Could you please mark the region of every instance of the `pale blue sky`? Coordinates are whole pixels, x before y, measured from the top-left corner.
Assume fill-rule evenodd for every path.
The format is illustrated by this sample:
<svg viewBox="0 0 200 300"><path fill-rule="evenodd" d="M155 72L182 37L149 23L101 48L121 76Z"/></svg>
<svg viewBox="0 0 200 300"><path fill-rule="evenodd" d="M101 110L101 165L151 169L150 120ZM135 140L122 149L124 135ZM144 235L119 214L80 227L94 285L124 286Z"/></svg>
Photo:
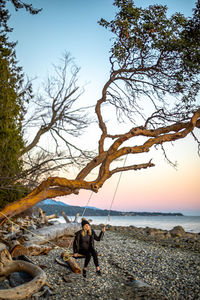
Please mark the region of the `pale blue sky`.
<svg viewBox="0 0 200 300"><path fill-rule="evenodd" d="M11 13L10 25L14 27L14 32L10 35L13 41L19 41L16 49L19 65L21 65L29 77L37 77L37 84L41 83L51 71L51 64L57 64L64 51L69 51L74 58L77 64L81 69L79 76L82 84L87 83L86 92L84 96L85 101L91 104L99 97L103 85L108 78L110 68L109 61L109 51L111 44L110 39L112 35L96 23L102 17L109 20L114 17L115 9L112 4L112 0L37 0L31 1L35 7L44 9L39 15L32 16L23 11L15 12L12 8ZM194 214L200 213L200 189L199 184L195 181L199 170L200 164L197 153L197 148L192 139L188 139L188 142L178 143L170 153L174 159L179 161L180 165L180 169L176 171L158 159L157 164L157 169L142 172L142 177L136 173L133 175L129 173L129 185L127 189L127 179L123 184L119 193L114 209L122 209L120 199L127 192L137 195L137 199L129 200L123 209L132 210L156 210L153 202L156 197L157 210L172 211L182 211ZM156 3L168 6L170 14L178 11L187 15L191 15L196 0L176 0L141 1L137 0L134 4L145 6ZM115 178L106 184L94 201L91 205L100 207L107 208L105 203L102 199L112 198L112 191L117 179ZM187 178L190 175L191 181L185 188L187 190L188 196L184 198L184 203L188 201L187 205L181 207L183 178ZM149 205L145 207L145 191L139 186L144 181L149 182L149 189L153 190L148 192L149 201ZM172 202L169 206L166 194L173 185L173 194L169 197L174 197L174 207ZM70 201L75 205L80 201L80 197ZM136 186L133 190L130 189L131 182L135 182ZM159 199L162 204L159 209L158 204ZM159 172L162 167L162 177ZM85 197L87 201L88 194ZM85 204L80 202L80 205Z"/></svg>
<svg viewBox="0 0 200 300"><path fill-rule="evenodd" d="M111 43L110 38L110 33L96 23L102 17L106 19L110 19L114 16L116 8L112 4L113 0L36 0L32 2L36 8L43 8L42 12L36 16L32 16L21 10L16 13L12 9L12 16L9 23L15 28L12 34L12 39L18 41L17 50L17 56L26 73L30 76L44 78L50 69L52 63L56 64L64 51L68 51L75 58L77 63L81 68L81 77L83 81L90 81L96 85L99 81L104 83L110 68L108 60L110 47ZM178 10L187 15L191 15L195 0L178 0L174 1L170 0L151 1L147 0L140 1L136 0L135 4L144 6L156 3L168 5L170 14Z"/></svg>

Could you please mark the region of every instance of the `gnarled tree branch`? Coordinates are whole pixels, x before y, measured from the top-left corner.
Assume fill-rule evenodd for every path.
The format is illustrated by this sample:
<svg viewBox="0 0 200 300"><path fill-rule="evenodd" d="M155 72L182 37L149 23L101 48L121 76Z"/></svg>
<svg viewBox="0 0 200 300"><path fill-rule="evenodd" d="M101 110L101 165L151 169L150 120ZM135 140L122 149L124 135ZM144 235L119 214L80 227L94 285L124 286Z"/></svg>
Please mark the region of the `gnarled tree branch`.
<svg viewBox="0 0 200 300"><path fill-rule="evenodd" d="M103 186L104 182L117 172L142 169L155 166L151 161L147 163L117 168L110 170L111 163L126 155L148 152L153 145L161 144L183 138L187 135L192 132L195 127L200 128L200 109L193 114L190 122L184 123L174 124L167 127L163 127L153 130L148 130L143 127L132 128L128 133L118 136L117 140L111 145L107 151L102 152L98 155L84 168L81 171L74 180L69 180L65 178L55 177L50 177L44 181L29 194L24 198L18 201L8 205L0 212L0 220L6 216L11 216L19 213L25 210L39 202L47 198L55 198L53 197L68 195L73 193L77 194L80 189L92 190L92 191L97 192ZM127 146L121 147L123 143L135 136L139 136L137 135L145 136L149 139L140 145ZM89 181L84 180L91 172L91 171L99 165L99 172L97 177L95 180Z"/></svg>

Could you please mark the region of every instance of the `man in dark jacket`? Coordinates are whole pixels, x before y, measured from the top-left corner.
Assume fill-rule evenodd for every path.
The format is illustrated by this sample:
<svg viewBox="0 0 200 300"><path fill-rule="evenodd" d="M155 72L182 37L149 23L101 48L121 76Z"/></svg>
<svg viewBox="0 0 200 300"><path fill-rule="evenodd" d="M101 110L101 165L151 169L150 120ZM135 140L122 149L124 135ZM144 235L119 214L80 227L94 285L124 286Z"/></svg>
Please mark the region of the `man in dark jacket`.
<svg viewBox="0 0 200 300"><path fill-rule="evenodd" d="M97 253L94 247L94 240L99 241L101 240L105 231L105 227L103 227L98 237L95 232L95 231L91 229L89 222L85 219L83 219L81 225L82 223L82 230L79 231L75 233L75 238L73 244L74 257L78 257L78 254L83 254L85 257L85 259L83 271L83 276L86 277L86 273L87 267L90 261L91 257L93 257L93 260L96 267L96 271L98 275L101 275L101 273L99 265Z"/></svg>

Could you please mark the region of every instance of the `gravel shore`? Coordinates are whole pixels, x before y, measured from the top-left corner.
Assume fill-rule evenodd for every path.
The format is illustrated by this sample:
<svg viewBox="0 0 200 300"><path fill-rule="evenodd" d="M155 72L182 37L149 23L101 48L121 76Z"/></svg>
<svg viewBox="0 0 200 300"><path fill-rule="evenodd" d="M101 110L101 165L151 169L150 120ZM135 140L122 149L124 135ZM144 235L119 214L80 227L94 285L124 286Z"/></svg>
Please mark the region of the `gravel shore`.
<svg viewBox="0 0 200 300"><path fill-rule="evenodd" d="M96 242L96 248L99 254L99 261L102 272L102 276L96 275L95 269L92 259L88 267L87 278L83 278L82 274L76 274L70 271L70 269L57 263L54 259L59 258L64 249L58 248L53 250L46 256L33 256L29 258L38 265L42 266L47 275L47 279L53 293L48 299L59 299L90 300L97 299L112 300L144 299L148 300L155 299L163 300L167 299L174 300L189 300L200 299L200 257L199 253L189 249L179 248L175 248L164 246L154 241L145 241L138 239L132 235L123 234L123 231L106 231L103 240ZM30 299L47 299L49 296L42 296L40 291ZM84 259L77 260L82 270ZM98 230L94 230L98 233Z"/></svg>

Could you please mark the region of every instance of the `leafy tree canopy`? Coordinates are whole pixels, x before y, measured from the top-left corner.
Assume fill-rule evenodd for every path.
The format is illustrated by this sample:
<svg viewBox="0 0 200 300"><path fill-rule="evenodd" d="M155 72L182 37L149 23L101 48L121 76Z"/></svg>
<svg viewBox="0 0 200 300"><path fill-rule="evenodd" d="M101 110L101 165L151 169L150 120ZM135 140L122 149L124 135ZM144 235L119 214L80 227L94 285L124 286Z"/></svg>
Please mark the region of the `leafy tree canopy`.
<svg viewBox="0 0 200 300"><path fill-rule="evenodd" d="M176 112L180 111L181 104L181 114L191 109L198 94L200 86L199 80L200 62L200 36L199 23L200 5L198 1L192 18L187 18L181 14L177 13L168 18L167 15L167 7L159 5L150 5L147 9L140 8L135 6L132 0L116 0L113 4L119 8L114 20L110 21L103 19L100 20L99 24L111 31L114 35L114 42L112 47L110 60L111 64L111 71L115 82L124 81L126 91L128 92L128 100L126 100L127 105L124 104L125 96L121 102L114 92L110 101L115 104L117 99L117 104L122 108L126 107L127 111L131 114L131 107L140 98L146 96L153 102L156 108L165 108L164 101L167 95L172 96L179 100L179 105ZM162 102L162 106L155 104Z"/></svg>

